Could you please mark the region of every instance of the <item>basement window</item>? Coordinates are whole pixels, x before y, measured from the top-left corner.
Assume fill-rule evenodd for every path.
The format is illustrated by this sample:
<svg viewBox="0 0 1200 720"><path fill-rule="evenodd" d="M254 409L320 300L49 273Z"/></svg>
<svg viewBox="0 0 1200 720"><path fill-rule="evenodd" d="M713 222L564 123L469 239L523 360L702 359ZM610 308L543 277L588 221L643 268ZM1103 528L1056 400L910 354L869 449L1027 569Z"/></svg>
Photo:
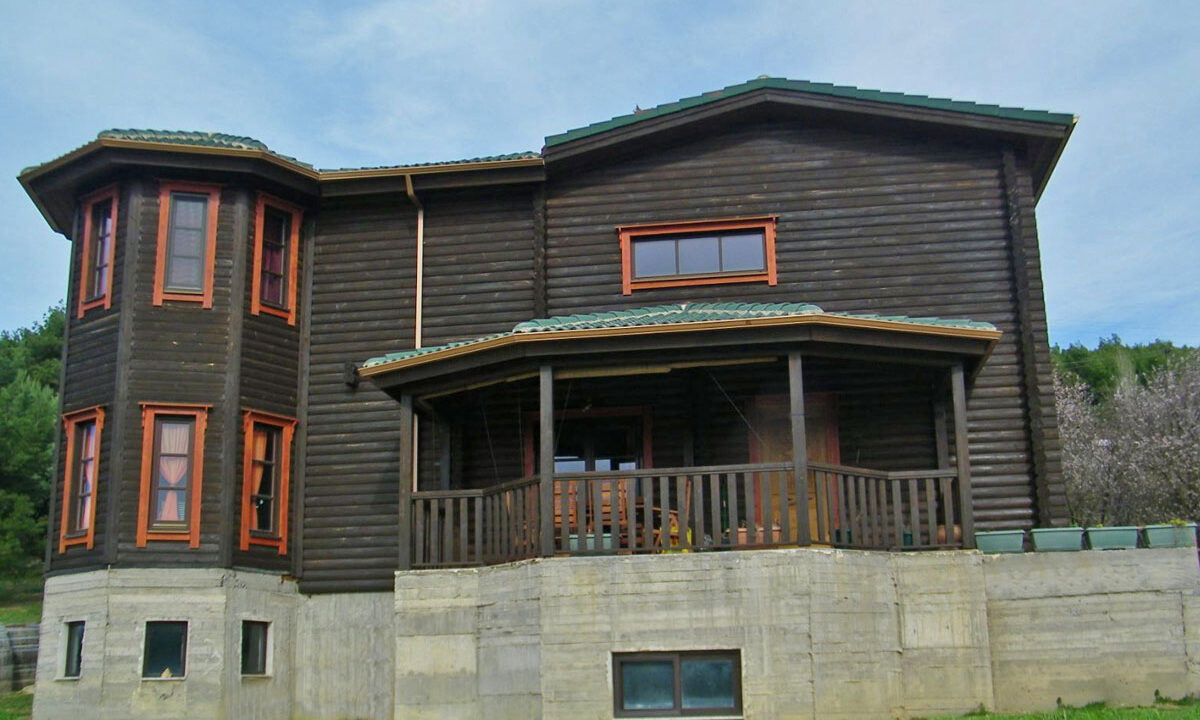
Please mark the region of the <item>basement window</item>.
<svg viewBox="0 0 1200 720"><path fill-rule="evenodd" d="M269 631L270 623L265 621L243 620L242 625L241 664L241 675L246 676L269 676Z"/></svg>
<svg viewBox="0 0 1200 720"><path fill-rule="evenodd" d="M659 288L747 282L765 282L771 286L777 283L775 256L775 217L758 217L625 226L618 228L622 260L622 294L631 294L633 290Z"/></svg>
<svg viewBox="0 0 1200 720"><path fill-rule="evenodd" d="M741 692L740 651L655 652L651 653L617 653L613 654L614 712L615 717L688 717L740 715L742 708Z"/></svg>
<svg viewBox="0 0 1200 720"><path fill-rule="evenodd" d="M146 622L142 677L146 679L182 679L186 672L186 657L188 626L187 621L152 621Z"/></svg>
<svg viewBox="0 0 1200 720"><path fill-rule="evenodd" d="M65 624L64 662L62 678L67 679L76 679L81 676L82 662L82 653L85 625L85 621L72 621Z"/></svg>

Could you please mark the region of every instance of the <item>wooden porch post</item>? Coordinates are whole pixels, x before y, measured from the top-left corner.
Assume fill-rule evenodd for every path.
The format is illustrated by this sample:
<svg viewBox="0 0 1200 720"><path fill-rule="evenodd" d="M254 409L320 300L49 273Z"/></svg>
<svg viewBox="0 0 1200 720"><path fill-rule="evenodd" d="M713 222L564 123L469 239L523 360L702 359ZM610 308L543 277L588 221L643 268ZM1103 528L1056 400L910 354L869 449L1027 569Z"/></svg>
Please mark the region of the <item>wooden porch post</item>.
<svg viewBox="0 0 1200 720"><path fill-rule="evenodd" d="M414 425L413 400L411 394L402 394L400 401L400 425L398 487L398 566L400 570L408 570L412 568L412 502L411 498L415 469L413 465L413 429Z"/></svg>
<svg viewBox="0 0 1200 720"><path fill-rule="evenodd" d="M933 404L937 459L937 468L942 469L950 468L950 460L946 400L944 396L946 388L939 382L934 390L935 399Z"/></svg>
<svg viewBox="0 0 1200 720"><path fill-rule="evenodd" d="M811 545L812 537L809 522L809 506L807 473L808 467L803 383L802 374L802 360L800 352L789 352L788 357L788 369L793 467L793 484L797 510L797 538L800 545ZM818 502L817 520L818 524L818 537L825 538L822 504ZM818 487L818 498L822 497L822 489Z"/></svg>
<svg viewBox="0 0 1200 720"><path fill-rule="evenodd" d="M554 554L553 476L554 460L554 408L553 371L551 366L545 365L539 369L539 424L540 442L539 446L540 506L539 518L542 556L550 556Z"/></svg>
<svg viewBox="0 0 1200 720"><path fill-rule="evenodd" d="M955 448L961 507L963 546L970 549L975 546L973 512L973 499L970 468L969 448L967 432L967 406L963 364L955 363L950 372L954 422Z"/></svg>

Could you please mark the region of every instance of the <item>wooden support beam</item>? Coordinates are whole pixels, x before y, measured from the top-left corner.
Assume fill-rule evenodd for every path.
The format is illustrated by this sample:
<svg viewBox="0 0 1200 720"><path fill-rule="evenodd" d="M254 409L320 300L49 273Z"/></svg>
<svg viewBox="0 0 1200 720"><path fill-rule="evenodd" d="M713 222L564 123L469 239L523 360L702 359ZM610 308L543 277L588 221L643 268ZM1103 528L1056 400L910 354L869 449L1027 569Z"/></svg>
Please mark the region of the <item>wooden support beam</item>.
<svg viewBox="0 0 1200 720"><path fill-rule="evenodd" d="M540 499L539 508L541 555L550 557L554 552L553 476L554 462L554 413L553 368L547 364L539 368L539 431L540 435L539 456Z"/></svg>
<svg viewBox="0 0 1200 720"><path fill-rule="evenodd" d="M949 436L947 422L947 410L945 394L945 385L935 384L933 408L936 445L937 467L941 469L950 468Z"/></svg>
<svg viewBox="0 0 1200 720"><path fill-rule="evenodd" d="M802 359L800 353L793 351L788 354L788 366L793 472L792 484L794 491L797 513L797 534L798 544L810 545L812 537L809 522L808 467L803 381L802 376ZM824 521L818 500L818 537L824 538ZM817 487L818 498L823 497L822 489ZM782 514L786 514L789 510L785 507L780 509Z"/></svg>
<svg viewBox="0 0 1200 720"><path fill-rule="evenodd" d="M403 394L400 398L399 448L398 459L399 468L398 477L398 528L399 532L398 543L398 566L400 570L408 570L412 568L412 502L411 498L415 469L413 465L413 448L414 428L413 397L409 394Z"/></svg>
<svg viewBox="0 0 1200 720"><path fill-rule="evenodd" d="M951 368L950 373L954 423L955 450L959 488L963 548L975 548L973 513L973 498L970 466L967 419L967 404L963 366L960 362ZM952 528L947 528L948 539Z"/></svg>

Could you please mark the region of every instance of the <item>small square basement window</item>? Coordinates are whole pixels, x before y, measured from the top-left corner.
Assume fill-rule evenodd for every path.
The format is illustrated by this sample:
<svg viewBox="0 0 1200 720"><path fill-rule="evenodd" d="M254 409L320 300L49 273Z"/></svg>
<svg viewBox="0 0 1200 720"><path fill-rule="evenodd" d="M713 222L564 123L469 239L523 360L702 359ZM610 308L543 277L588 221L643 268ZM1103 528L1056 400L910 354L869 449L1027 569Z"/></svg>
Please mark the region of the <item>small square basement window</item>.
<svg viewBox="0 0 1200 720"><path fill-rule="evenodd" d="M148 621L146 625L142 677L146 679L182 679L186 672L186 658L188 627L187 621Z"/></svg>
<svg viewBox="0 0 1200 720"><path fill-rule="evenodd" d="M687 717L740 715L742 710L740 662L740 652L736 650L633 653L613 653L614 700L614 716L619 717Z"/></svg>

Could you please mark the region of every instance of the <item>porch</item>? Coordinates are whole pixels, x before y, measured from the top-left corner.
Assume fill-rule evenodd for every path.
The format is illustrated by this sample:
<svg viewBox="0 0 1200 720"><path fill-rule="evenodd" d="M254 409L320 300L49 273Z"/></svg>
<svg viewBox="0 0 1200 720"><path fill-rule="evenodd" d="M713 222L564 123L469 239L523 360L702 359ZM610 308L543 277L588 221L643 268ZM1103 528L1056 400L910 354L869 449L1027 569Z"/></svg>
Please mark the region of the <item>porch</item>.
<svg viewBox="0 0 1200 720"><path fill-rule="evenodd" d="M812 306L676 306L535 321L498 336L368 360L362 372L399 401L399 569L490 565L539 556L675 553L811 546L889 550L973 547L974 531L966 408L970 382L1000 333L981 323L829 315Z"/></svg>

